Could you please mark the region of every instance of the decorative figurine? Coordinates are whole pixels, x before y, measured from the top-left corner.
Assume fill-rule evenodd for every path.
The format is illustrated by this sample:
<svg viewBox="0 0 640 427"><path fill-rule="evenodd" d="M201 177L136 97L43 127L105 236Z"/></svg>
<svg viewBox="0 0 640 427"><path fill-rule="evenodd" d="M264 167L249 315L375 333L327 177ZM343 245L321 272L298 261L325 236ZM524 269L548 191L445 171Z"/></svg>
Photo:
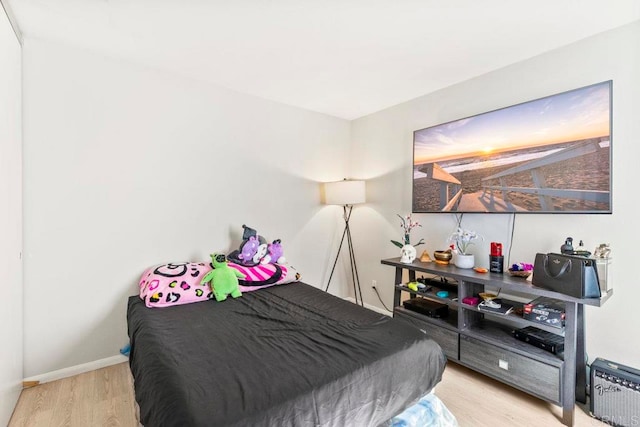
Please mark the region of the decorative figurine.
<svg viewBox="0 0 640 427"><path fill-rule="evenodd" d="M432 260L429 254L426 250L424 250L420 257L420 261L425 263L432 262Z"/></svg>
<svg viewBox="0 0 640 427"><path fill-rule="evenodd" d="M595 249L594 253L594 257L597 258L609 258L611 252L610 245L607 243L602 243Z"/></svg>

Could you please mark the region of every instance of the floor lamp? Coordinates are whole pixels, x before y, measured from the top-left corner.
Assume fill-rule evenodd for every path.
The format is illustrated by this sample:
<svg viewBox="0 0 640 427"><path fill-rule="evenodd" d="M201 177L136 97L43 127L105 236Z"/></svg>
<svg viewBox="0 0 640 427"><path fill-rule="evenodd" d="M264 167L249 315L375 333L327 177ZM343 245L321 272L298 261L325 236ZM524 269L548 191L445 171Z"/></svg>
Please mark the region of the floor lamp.
<svg viewBox="0 0 640 427"><path fill-rule="evenodd" d="M325 197L325 204L334 205L341 205L343 208L343 216L345 225L340 244L325 291L328 291L340 254L346 236L348 246L354 293L356 303L364 306L357 268L352 238L349 225L350 218L354 204L365 203L365 181L349 180L344 179L343 181L324 183Z"/></svg>

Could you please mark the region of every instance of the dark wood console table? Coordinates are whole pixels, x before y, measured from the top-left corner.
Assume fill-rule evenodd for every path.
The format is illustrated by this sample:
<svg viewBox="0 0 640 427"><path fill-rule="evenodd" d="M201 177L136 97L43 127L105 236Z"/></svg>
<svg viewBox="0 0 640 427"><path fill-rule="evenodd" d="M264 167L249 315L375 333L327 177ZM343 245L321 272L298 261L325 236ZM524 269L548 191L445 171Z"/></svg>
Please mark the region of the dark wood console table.
<svg viewBox="0 0 640 427"><path fill-rule="evenodd" d="M461 269L451 265L442 265L435 263L423 263L417 260L409 264L400 262L398 258L381 260L382 264L395 267L394 316L417 327L440 344L449 359L563 408L562 420L564 425L573 426L575 401L586 403L586 358L584 324L584 305L600 307L611 297L613 290L609 291L600 298L581 299L533 286L529 281L508 274L488 273L478 273L471 269ZM565 326L560 328L524 319L520 314L513 313L505 315L491 313L479 310L476 306L462 303L463 298L477 295L486 288L491 289L498 288L501 295L512 294L534 298L547 297L565 305ZM511 330L531 326L564 336L564 354L556 355L516 339L512 336ZM402 292L408 293L411 298L418 296L445 304L449 307L449 315L445 318L433 318L406 309L401 305ZM408 288L402 279L405 269L408 273L408 282L416 282L416 273L424 273L429 280L429 287L417 292ZM451 291L447 298L437 297L436 292L442 289ZM508 301L516 307L523 304L516 301Z"/></svg>

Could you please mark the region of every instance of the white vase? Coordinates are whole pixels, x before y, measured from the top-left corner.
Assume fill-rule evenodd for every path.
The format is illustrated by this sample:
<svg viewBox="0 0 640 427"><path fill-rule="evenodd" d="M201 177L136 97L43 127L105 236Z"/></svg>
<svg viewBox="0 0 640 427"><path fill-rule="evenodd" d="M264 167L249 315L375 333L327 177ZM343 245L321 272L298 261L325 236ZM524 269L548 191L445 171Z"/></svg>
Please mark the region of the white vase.
<svg viewBox="0 0 640 427"><path fill-rule="evenodd" d="M404 245L401 249L401 257L400 262L405 263L412 263L415 259L417 255L416 248L411 245Z"/></svg>
<svg viewBox="0 0 640 427"><path fill-rule="evenodd" d="M473 254L455 254L453 258L454 264L456 267L465 269L469 269L474 267L475 262L475 258Z"/></svg>

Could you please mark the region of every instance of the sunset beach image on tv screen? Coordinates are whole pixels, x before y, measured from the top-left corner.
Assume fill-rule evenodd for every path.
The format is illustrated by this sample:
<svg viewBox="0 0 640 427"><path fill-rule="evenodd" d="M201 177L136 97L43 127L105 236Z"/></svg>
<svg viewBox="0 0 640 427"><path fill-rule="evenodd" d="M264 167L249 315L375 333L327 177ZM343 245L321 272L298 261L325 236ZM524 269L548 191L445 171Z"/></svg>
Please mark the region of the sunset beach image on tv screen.
<svg viewBox="0 0 640 427"><path fill-rule="evenodd" d="M611 213L611 117L612 81L596 84L419 130L414 132L413 185L413 213L439 212Z"/></svg>

